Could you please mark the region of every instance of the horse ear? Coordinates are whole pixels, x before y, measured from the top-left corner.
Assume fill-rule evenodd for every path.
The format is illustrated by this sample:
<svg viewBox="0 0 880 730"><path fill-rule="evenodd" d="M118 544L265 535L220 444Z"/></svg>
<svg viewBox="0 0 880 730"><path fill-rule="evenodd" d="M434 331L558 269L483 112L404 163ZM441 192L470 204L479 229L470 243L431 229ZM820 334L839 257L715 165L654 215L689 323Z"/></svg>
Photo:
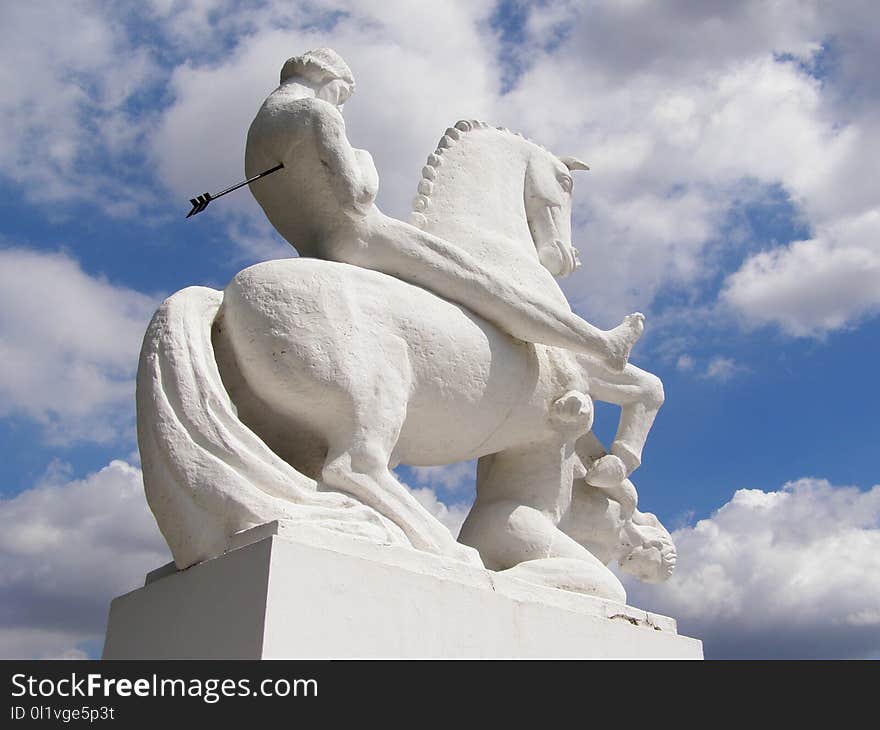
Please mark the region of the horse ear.
<svg viewBox="0 0 880 730"><path fill-rule="evenodd" d="M588 170L590 169L588 165L582 161L576 158L572 157L563 157L559 159L566 165L566 167L571 171L584 170Z"/></svg>

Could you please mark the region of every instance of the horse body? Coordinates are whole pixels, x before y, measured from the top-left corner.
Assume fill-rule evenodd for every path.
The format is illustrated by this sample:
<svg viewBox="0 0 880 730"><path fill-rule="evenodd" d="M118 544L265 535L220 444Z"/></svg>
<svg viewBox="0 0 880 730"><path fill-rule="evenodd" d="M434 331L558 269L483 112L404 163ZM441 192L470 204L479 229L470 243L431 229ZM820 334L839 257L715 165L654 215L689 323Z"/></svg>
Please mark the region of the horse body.
<svg viewBox="0 0 880 730"><path fill-rule="evenodd" d="M260 431L282 431L295 437L318 439L331 452L334 440L348 440L359 427L388 448L388 462L418 465L442 465L475 458L550 434L545 415L559 386L545 348L520 342L469 311L421 289L379 273L344 264L308 259L289 259L258 264L239 273L224 291L222 330L213 337L218 359L233 357L239 373L273 416L264 415ZM234 401L246 400L236 396L234 384L230 389Z"/></svg>

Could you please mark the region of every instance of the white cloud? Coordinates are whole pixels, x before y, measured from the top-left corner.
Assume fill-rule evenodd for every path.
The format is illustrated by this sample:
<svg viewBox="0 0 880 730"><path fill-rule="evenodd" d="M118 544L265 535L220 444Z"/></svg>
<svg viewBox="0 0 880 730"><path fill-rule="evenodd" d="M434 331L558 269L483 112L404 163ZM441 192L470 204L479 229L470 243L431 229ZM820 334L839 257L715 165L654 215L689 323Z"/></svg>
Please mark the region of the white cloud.
<svg viewBox="0 0 880 730"><path fill-rule="evenodd" d="M108 466L80 480L67 480L68 466L53 463L40 483L10 499L0 501L0 561L5 567L0 577L0 658L82 658L102 642L111 599L139 586L147 572L170 561L170 555L144 499L141 470L122 461L112 461ZM430 487L410 489L417 500L456 536L471 506L467 504L444 505Z"/></svg>
<svg viewBox="0 0 880 730"><path fill-rule="evenodd" d="M82 655L84 643L101 645L110 599L141 585L145 573L169 561L170 556L145 501L140 470L118 460L81 480L63 481L64 469L51 469L42 482L10 499L0 500L0 561L5 566L0 576L0 656L11 658L76 657Z"/></svg>
<svg viewBox="0 0 880 730"><path fill-rule="evenodd" d="M152 50L144 46L135 47L125 38L124 23L117 22L102 4L83 1L58 3L37 1L33 2L4 4L0 35L0 85L3 89L0 112L4 133L0 139L0 174L12 180L33 201L87 201L102 208L109 216L130 216L148 193L132 186L132 157L137 157L151 114L126 108L128 102L159 77Z"/></svg>
<svg viewBox="0 0 880 730"><path fill-rule="evenodd" d="M20 248L0 249L0 416L22 414L41 423L49 440L61 443L83 440L106 442L132 433L119 433L131 428L133 416L134 379L140 342L156 302L152 298L85 273L74 259L64 253L46 253Z"/></svg>
<svg viewBox="0 0 880 730"><path fill-rule="evenodd" d="M592 164L593 170L580 178L576 195L584 269L566 282L566 290L586 316L611 324L629 309L648 308L664 287L688 288L719 273L717 247L735 248L743 243L724 236L725 217L746 183L761 191L780 185L808 225L819 231L848 226L878 210L880 179L872 172L880 158L880 94L853 102L835 83L866 87L872 75L867 26L873 26L867 6L855 6L840 14L813 4L781 2L768 9L764 2L717 5L597 4L587 12L572 2L533 7L530 24L546 40L548 26L562 39L545 52L532 46L530 68L501 106L528 133L553 149L575 153ZM744 295L725 300L749 323L773 323L808 334L846 326L878 310L872 292L880 291L880 276L873 265L857 277L858 292L841 296L843 303L820 295L874 245L875 234L858 242L839 242L809 277L797 279L803 263L773 249L774 241L761 241L777 265L763 278L762 259L746 262L743 275L735 283L771 290L784 269L791 307L778 315L768 294L757 302ZM813 76L817 59L830 39L833 67L847 72L820 80ZM819 299L813 297L816 280L822 285Z"/></svg>
<svg viewBox="0 0 880 730"><path fill-rule="evenodd" d="M676 369L682 372L692 371L695 365L695 361L693 357L687 354L681 354L676 361Z"/></svg>
<svg viewBox="0 0 880 730"><path fill-rule="evenodd" d="M849 325L877 312L876 236L871 232L857 242L841 233L878 208L880 180L874 173L880 153L880 89L871 72L876 36L870 4L855 4L842 11L804 2L710 4L595 3L587 13L580 3L562 1L529 5L524 36L504 51L526 70L509 94L502 94L501 40L487 22L496 6L491 2L266 2L255 8L224 0L146 3L135 11L151 41L137 45L112 7L83 1L59 7L39 2L9 8L0 31L5 95L0 107L7 134L0 143L0 168L31 195L92 200L110 215L133 216L148 178L181 197L240 179L246 128L286 57L323 43L337 47L352 65L360 88L345 110L351 140L373 152L382 180L379 203L392 215L405 216L425 157L446 125L461 117L483 117L522 131L559 153L580 155L594 166L578 183L576 232L586 266L564 285L581 313L600 324L615 324L627 310L648 309L665 288L690 288L717 275L720 259L709 248L741 246L736 240L719 241L726 215L746 180L758 191L780 185L816 233L814 254L801 245L776 250L770 241L727 282L724 301L749 324L778 324L789 333L814 335ZM285 247L253 227L263 215L248 194L227 197L214 214L226 218L230 235L248 257L281 256ZM853 273L859 290L842 298L811 296ZM121 173L146 157L155 162L155 174L141 164L131 180ZM146 87L155 90L146 111L131 104ZM815 78L823 54L832 56L832 76ZM97 163L112 168L113 184Z"/></svg>
<svg viewBox="0 0 880 730"><path fill-rule="evenodd" d="M418 467L408 467L413 475L416 484L425 485L441 486L450 491L459 491L474 486L476 477L476 460L461 462L444 466Z"/></svg>
<svg viewBox="0 0 880 730"><path fill-rule="evenodd" d="M632 582L627 586L630 603L678 618L682 632L703 639L708 657L868 657L880 654L880 484L865 492L853 487L836 487L821 479L802 479L787 484L778 492L743 489L709 518L673 533L679 557L675 573L668 583L650 587Z"/></svg>
<svg viewBox="0 0 880 730"><path fill-rule="evenodd" d="M457 536L475 498L476 460L442 466L422 467L406 466L407 475L398 473L398 478L415 497L420 504L451 531L453 535ZM440 498L435 490L438 486L448 493L455 493L457 502L447 503Z"/></svg>
<svg viewBox="0 0 880 730"><path fill-rule="evenodd" d="M708 379L723 382L730 380L740 369L734 359L721 356L713 356L707 365L704 377Z"/></svg>
<svg viewBox="0 0 880 730"><path fill-rule="evenodd" d="M880 311L880 208L823 229L817 238L793 243L788 246L759 253L749 258L738 271L728 278L722 296L723 301L752 324L778 323L785 331L794 336L817 336L849 325L863 317Z"/></svg>
<svg viewBox="0 0 880 730"><path fill-rule="evenodd" d="M699 363L697 358L690 354L686 353L675 355L677 343L673 343L670 347L666 348L661 344L657 349L661 358L669 362L674 362L675 369L682 373L689 373L705 380L712 380L723 383L728 381L737 375L745 371L746 367L737 362L734 358L717 355L711 356L705 364Z"/></svg>
<svg viewBox="0 0 880 730"><path fill-rule="evenodd" d="M238 258L241 262L251 263L255 260L261 261L293 257L297 255L295 249L276 232L265 217L258 216L254 210L254 215L244 216L228 216L226 230L230 240L235 242L239 254Z"/></svg>
<svg viewBox="0 0 880 730"><path fill-rule="evenodd" d="M189 62L175 69L168 84L175 101L165 110L152 138L152 148L163 184L180 196L239 178L243 169L244 144L248 126L266 95L277 85L280 67L287 58L319 45L332 45L346 58L357 80L357 91L345 108L347 130L352 143L372 152L381 176L379 204L395 216L406 217L419 180L419 171L446 127L461 117L488 116L498 82L494 56L495 42L477 26L492 6L488 3L462 3L362 2L319 4L270 3L259 12L241 11L251 31L230 50L208 63ZM224 205L227 214L263 217L261 212L249 195L240 195ZM221 15L222 22L234 27L241 21ZM205 126L210 126L211 135L204 135Z"/></svg>
<svg viewBox="0 0 880 730"><path fill-rule="evenodd" d="M405 485L421 505L440 522L447 527L454 536L458 536L462 525L470 510L471 504L459 503L448 505L439 500L434 490L429 487L414 488Z"/></svg>

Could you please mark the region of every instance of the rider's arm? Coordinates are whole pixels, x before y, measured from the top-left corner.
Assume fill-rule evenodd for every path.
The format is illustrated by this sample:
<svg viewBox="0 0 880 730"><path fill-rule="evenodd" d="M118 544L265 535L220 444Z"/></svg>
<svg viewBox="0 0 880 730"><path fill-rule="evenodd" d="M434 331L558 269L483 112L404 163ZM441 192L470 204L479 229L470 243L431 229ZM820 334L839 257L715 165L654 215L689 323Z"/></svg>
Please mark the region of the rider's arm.
<svg viewBox="0 0 880 730"><path fill-rule="evenodd" d="M363 215L370 209L375 199L378 188L378 176L371 155L366 150L354 149L348 141L342 116L336 107L317 98L313 103L313 111L312 118L315 129L319 155L321 162L328 170L332 187L339 203L346 212Z"/></svg>

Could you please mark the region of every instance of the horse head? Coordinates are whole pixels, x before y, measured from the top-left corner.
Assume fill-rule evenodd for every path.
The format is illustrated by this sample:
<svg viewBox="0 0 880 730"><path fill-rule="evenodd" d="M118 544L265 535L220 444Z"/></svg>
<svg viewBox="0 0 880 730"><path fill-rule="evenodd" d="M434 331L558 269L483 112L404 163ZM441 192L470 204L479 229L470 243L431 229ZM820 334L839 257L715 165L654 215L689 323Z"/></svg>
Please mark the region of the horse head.
<svg viewBox="0 0 880 730"><path fill-rule="evenodd" d="M413 205L411 222L418 227L471 250L484 260L504 261L507 251L523 253L539 262L555 276L566 276L579 266L578 252L571 244L572 171L589 169L586 164L572 157L560 158L519 134L476 120L461 120L447 130L427 160Z"/></svg>
<svg viewBox="0 0 880 730"><path fill-rule="evenodd" d="M571 243L571 212L573 181L571 173L577 170L589 170L586 164L572 157L559 158L543 149L537 147L530 158L525 177L524 199L529 227L541 264L555 276L567 276L580 266L579 252Z"/></svg>

